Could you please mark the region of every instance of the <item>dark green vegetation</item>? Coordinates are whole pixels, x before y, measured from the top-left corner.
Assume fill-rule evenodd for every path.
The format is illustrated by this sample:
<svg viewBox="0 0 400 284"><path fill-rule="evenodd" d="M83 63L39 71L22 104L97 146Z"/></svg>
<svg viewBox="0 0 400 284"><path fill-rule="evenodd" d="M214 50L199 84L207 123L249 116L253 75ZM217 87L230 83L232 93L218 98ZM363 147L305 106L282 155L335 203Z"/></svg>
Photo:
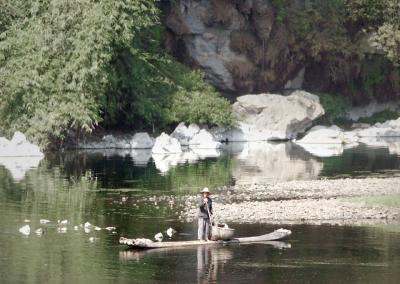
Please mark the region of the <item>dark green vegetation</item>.
<svg viewBox="0 0 400 284"><path fill-rule="evenodd" d="M8 135L17 130L23 131L35 142L44 147L61 144L68 134L80 135L91 131L98 125L108 128L127 128L144 129L164 126L181 121L215 124L229 124L233 122L228 101L220 97L213 88L204 82L201 73L187 69L162 52L159 44L162 31L159 22L158 0L135 0L103 1L81 0L71 1L55 0L33 1L18 0L6 1L0 0L0 132Z"/></svg>

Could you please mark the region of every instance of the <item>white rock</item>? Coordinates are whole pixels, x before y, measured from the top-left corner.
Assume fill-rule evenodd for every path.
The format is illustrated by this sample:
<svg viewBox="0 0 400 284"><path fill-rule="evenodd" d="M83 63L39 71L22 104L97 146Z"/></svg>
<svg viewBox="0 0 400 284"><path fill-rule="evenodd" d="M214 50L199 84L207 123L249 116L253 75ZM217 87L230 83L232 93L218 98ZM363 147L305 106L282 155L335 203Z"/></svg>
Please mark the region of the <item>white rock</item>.
<svg viewBox="0 0 400 284"><path fill-rule="evenodd" d="M11 140L11 143L15 145L20 145L27 142L27 140L24 134L18 131L16 132L15 132Z"/></svg>
<svg viewBox="0 0 400 284"><path fill-rule="evenodd" d="M92 226L92 224L88 222L85 222L83 226L85 227L83 228L91 228Z"/></svg>
<svg viewBox="0 0 400 284"><path fill-rule="evenodd" d="M116 229L116 227L110 226L103 229L106 229L104 230L112 231Z"/></svg>
<svg viewBox="0 0 400 284"><path fill-rule="evenodd" d="M340 128L335 125L329 127L323 126L315 126L310 129L302 139L296 141L295 143L300 144L343 144L344 142L344 136L343 132Z"/></svg>
<svg viewBox="0 0 400 284"><path fill-rule="evenodd" d="M36 168L39 166L40 162L43 158L43 156L39 157L0 157L0 165L3 165L10 173L14 180L19 181L23 179L28 171L32 169Z"/></svg>
<svg viewBox="0 0 400 284"><path fill-rule="evenodd" d="M219 130L217 140L240 141L262 141L271 140L294 139L298 133L303 131L311 125L312 121L324 114L324 110L319 101L319 97L303 91L294 91L291 95L287 96L272 94L248 95L242 96L237 98L237 102L233 103L233 111L239 122L237 128L232 129L228 129L224 132Z"/></svg>
<svg viewBox="0 0 400 284"><path fill-rule="evenodd" d="M181 146L179 142L176 138L171 137L165 133L164 132L159 136L157 137L153 147L152 149L152 153L155 154L164 154L181 153L182 151Z"/></svg>
<svg viewBox="0 0 400 284"><path fill-rule="evenodd" d="M221 147L221 143L216 141L211 133L204 129L203 128L200 132L193 136L193 137L189 142L189 144L190 148L195 149L216 149Z"/></svg>
<svg viewBox="0 0 400 284"><path fill-rule="evenodd" d="M40 150L40 148L36 145L32 144L26 140L26 138L23 133L16 131L13 137L10 141L5 138L1 137L0 142L0 157L43 157L44 155Z"/></svg>
<svg viewBox="0 0 400 284"><path fill-rule="evenodd" d="M31 230L29 225L25 225L23 226L19 229L19 231L20 233L26 236L30 235L30 232Z"/></svg>
<svg viewBox="0 0 400 284"><path fill-rule="evenodd" d="M130 148L135 149L150 149L152 148L154 144L154 140L150 137L148 133L144 132L139 132L134 135L130 142Z"/></svg>
<svg viewBox="0 0 400 284"><path fill-rule="evenodd" d="M157 233L154 237L155 240L159 242L161 242L163 238L163 234L160 232L161 233Z"/></svg>
<svg viewBox="0 0 400 284"><path fill-rule="evenodd" d="M76 231L80 228L79 227L75 225L74 228L75 232Z"/></svg>
<svg viewBox="0 0 400 284"><path fill-rule="evenodd" d="M196 124L190 124L188 128L182 121L175 129L171 134L171 137L176 138L181 144L182 145L189 145L189 142L193 137L195 135L200 131L200 127Z"/></svg>
<svg viewBox="0 0 400 284"><path fill-rule="evenodd" d="M91 232L91 229L88 227L84 227L84 232L88 234L89 233Z"/></svg>
<svg viewBox="0 0 400 284"><path fill-rule="evenodd" d="M94 226L94 230L99 231L103 230L99 227L97 226L96 226Z"/></svg>
<svg viewBox="0 0 400 284"><path fill-rule="evenodd" d="M40 224L47 224L51 222L50 220L46 219L40 219Z"/></svg>
<svg viewBox="0 0 400 284"><path fill-rule="evenodd" d="M369 128L361 130L357 133L359 137L400 137L400 126L399 128L395 128L378 126L377 127L376 125Z"/></svg>

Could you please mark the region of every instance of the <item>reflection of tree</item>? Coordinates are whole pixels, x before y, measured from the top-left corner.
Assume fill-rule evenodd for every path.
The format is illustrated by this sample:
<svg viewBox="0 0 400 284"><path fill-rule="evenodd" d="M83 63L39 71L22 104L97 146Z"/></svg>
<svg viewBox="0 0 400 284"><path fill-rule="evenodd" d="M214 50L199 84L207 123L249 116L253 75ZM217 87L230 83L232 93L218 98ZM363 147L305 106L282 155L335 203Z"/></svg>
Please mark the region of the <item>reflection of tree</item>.
<svg viewBox="0 0 400 284"><path fill-rule="evenodd" d="M231 171L234 161L227 155L216 158L205 159L193 164L187 163L178 165L170 169L166 174L161 175L152 162L145 167L137 166L129 155L124 156L112 155L105 157L101 154L81 151L77 152L70 151L65 153L60 153L49 159L49 163L54 167L62 167L65 176L78 178L86 172L91 172L99 177L99 183L102 188L137 188L149 190L197 190L202 187L206 186L211 187L225 185L231 181Z"/></svg>

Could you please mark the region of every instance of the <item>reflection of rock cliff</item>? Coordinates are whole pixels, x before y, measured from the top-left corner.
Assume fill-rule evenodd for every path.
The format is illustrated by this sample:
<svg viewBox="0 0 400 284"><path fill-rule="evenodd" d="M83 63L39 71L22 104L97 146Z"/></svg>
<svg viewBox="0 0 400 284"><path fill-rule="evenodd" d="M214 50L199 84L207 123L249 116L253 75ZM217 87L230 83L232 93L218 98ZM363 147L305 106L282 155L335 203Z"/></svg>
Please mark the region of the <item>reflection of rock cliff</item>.
<svg viewBox="0 0 400 284"><path fill-rule="evenodd" d="M244 144L243 151L237 156L238 162L237 166L234 170L233 175L237 183L254 183L274 181L283 181L301 179L311 179L318 176L323 167L323 163L312 157L291 143L284 143L274 144L262 142Z"/></svg>

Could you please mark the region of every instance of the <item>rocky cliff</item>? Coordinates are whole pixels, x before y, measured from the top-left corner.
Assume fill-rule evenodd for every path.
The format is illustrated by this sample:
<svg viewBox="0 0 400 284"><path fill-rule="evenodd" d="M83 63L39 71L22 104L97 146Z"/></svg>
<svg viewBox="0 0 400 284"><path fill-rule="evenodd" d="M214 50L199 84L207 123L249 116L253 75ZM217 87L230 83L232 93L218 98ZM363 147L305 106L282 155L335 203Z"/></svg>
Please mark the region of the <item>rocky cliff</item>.
<svg viewBox="0 0 400 284"><path fill-rule="evenodd" d="M301 88L314 92L338 93L351 96L354 102L361 102L379 92L378 100L400 96L400 72L375 49L368 43L368 34L362 32L362 27L348 24L336 14L340 9L333 5L333 1L317 1L297 0L293 1L275 0L178 0L163 2L166 50L185 63L204 70L209 81L220 90L237 94L270 92Z"/></svg>

